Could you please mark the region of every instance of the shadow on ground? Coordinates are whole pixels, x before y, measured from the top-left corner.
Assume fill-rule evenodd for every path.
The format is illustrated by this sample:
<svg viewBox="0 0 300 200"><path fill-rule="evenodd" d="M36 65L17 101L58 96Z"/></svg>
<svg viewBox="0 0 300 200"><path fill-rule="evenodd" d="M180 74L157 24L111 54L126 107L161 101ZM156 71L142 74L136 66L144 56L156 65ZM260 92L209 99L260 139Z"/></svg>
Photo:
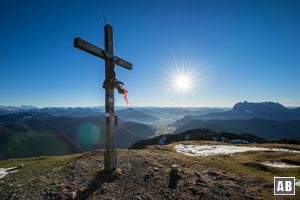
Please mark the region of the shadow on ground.
<svg viewBox="0 0 300 200"><path fill-rule="evenodd" d="M95 191L106 192L100 187L105 183L109 183L116 179L118 177L118 173L116 172L114 172L110 174L106 174L104 170L102 170L98 172L94 178L83 191L77 191L76 198L76 199L85 200L89 198Z"/></svg>

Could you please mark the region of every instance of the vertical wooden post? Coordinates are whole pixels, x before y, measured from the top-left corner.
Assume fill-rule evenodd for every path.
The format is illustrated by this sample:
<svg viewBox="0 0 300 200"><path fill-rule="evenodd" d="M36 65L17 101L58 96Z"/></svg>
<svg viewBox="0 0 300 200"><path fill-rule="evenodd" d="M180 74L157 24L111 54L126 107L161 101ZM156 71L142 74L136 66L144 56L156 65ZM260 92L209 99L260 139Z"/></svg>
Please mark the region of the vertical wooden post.
<svg viewBox="0 0 300 200"><path fill-rule="evenodd" d="M113 57L113 33L112 26L111 26L107 24L104 28L105 36L105 49L109 54L108 56L112 55L106 59L105 60L105 78L108 83L109 87L105 88L105 107L106 135L106 141L105 162L105 170L108 174L116 169L116 161L115 138L115 126L114 119L115 121L114 110L114 81L116 77L115 76L115 67Z"/></svg>
<svg viewBox="0 0 300 200"><path fill-rule="evenodd" d="M74 47L75 47L93 55L101 58L105 60L105 81L103 85L105 89L105 120L106 144L106 148L104 156L105 170L108 173L110 173L116 169L116 161L115 138L115 127L117 118L115 118L114 111L114 90L116 78L115 68L115 64L125 68L126 69L131 70L133 65L129 62L113 54L113 33L112 26L108 25L104 25L105 45L105 50L102 49L78 37L74 39Z"/></svg>

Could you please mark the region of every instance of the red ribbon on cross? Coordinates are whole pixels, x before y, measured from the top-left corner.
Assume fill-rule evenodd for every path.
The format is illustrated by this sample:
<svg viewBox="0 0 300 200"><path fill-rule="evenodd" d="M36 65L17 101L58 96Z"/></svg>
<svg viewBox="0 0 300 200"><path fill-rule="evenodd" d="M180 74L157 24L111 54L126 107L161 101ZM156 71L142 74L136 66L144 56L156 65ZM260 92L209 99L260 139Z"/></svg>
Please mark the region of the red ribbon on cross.
<svg viewBox="0 0 300 200"><path fill-rule="evenodd" d="M130 104L127 98L127 91L124 87L123 90L124 99L126 103L126 104L128 108L129 103Z"/></svg>

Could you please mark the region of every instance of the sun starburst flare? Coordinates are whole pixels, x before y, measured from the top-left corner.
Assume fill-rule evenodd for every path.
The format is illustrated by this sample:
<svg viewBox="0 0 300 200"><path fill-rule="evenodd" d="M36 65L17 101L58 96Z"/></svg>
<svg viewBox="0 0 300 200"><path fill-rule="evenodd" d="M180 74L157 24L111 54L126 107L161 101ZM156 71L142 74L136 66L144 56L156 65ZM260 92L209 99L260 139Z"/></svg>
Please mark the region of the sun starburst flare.
<svg viewBox="0 0 300 200"><path fill-rule="evenodd" d="M178 65L176 62L175 65L172 72L171 70L168 75L168 89L174 94L185 96L193 94L197 85L198 81L197 77L198 75L197 71L195 70L195 66L191 66L188 64L184 64Z"/></svg>

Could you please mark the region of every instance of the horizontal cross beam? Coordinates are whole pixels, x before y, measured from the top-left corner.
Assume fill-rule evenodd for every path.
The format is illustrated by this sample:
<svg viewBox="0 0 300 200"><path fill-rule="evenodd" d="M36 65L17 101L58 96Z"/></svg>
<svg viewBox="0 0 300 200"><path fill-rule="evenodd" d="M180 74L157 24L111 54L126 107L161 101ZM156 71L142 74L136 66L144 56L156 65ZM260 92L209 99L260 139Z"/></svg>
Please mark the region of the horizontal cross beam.
<svg viewBox="0 0 300 200"><path fill-rule="evenodd" d="M115 64L127 69L130 70L132 69L132 64L129 62L114 55L84 40L78 37L74 39L74 47L75 47L82 50L87 52L100 58L105 59L113 58L113 60Z"/></svg>

